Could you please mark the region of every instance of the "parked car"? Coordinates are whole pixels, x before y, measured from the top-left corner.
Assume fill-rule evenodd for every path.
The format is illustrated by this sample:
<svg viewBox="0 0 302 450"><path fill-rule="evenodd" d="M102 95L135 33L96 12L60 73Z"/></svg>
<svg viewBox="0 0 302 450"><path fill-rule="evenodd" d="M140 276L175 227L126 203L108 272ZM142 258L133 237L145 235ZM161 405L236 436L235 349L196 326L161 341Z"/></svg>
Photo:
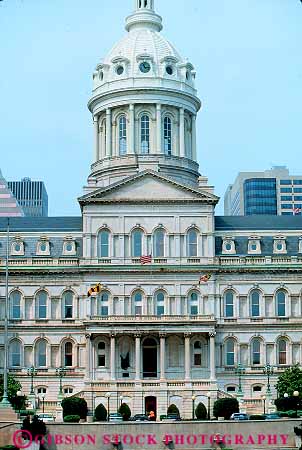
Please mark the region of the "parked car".
<svg viewBox="0 0 302 450"><path fill-rule="evenodd" d="M176 413L172 413L167 415L167 420L171 420L180 421L181 419L181 417Z"/></svg>
<svg viewBox="0 0 302 450"><path fill-rule="evenodd" d="M243 420L249 420L249 416L245 413L233 413L230 418L230 420L240 421Z"/></svg>
<svg viewBox="0 0 302 450"><path fill-rule="evenodd" d="M123 422L123 416L119 413L110 413L109 416L109 422Z"/></svg>
<svg viewBox="0 0 302 450"><path fill-rule="evenodd" d="M148 421L148 419L147 415L143 414L137 414L130 418L131 421Z"/></svg>
<svg viewBox="0 0 302 450"><path fill-rule="evenodd" d="M265 420L275 420L280 419L280 416L276 413L269 413L265 415Z"/></svg>
<svg viewBox="0 0 302 450"><path fill-rule="evenodd" d="M55 418L52 414L46 413L42 413L38 415L38 418L44 422L55 422Z"/></svg>

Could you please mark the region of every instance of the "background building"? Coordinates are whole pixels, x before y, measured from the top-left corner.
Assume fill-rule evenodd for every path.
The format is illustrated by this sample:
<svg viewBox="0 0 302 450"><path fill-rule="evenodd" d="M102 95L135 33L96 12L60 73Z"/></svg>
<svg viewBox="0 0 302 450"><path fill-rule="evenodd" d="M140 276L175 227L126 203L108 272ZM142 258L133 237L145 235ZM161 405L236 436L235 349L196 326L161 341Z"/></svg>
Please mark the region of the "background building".
<svg viewBox="0 0 302 450"><path fill-rule="evenodd" d="M83 196L79 200L83 216L74 218L13 218L10 223L9 260L9 368L22 384L24 393L28 395L32 383L26 368L35 365L34 389L36 395L45 394L46 410L54 409L58 395L57 368L64 366L63 395L79 395L87 400L90 412L100 403L116 412L121 400L130 406L133 414L154 411L159 418L173 402L179 408L182 418L192 418L192 397L206 405L219 397L236 396L241 400L240 409L260 413L263 409L262 395L266 393L268 410L272 409L277 376L287 367L301 361L302 347L301 315L302 311L302 286L301 273L302 251L302 217L215 217L214 213L218 198L204 176L200 175L196 155L196 117L201 105L194 86L195 70L161 34L162 18L155 13L153 0L137 0L135 11L126 20L127 33L97 67L93 75L94 87L89 106L94 122L94 158ZM4 327L6 222L0 219L0 327ZM274 367L270 389L263 369L268 365ZM0 332L0 368L4 360L4 334ZM101 282L101 292L88 297L87 290ZM140 257L152 254L152 263L142 265ZM239 363L246 369L240 384L238 375ZM206 283L198 282L203 274L211 275Z"/></svg>
<svg viewBox="0 0 302 450"><path fill-rule="evenodd" d="M9 189L12 191L22 208L24 212L25 216L36 217L48 216L48 197L44 182L40 181L33 181L29 178L24 178L20 181L9 181L8 184Z"/></svg>
<svg viewBox="0 0 302 450"><path fill-rule="evenodd" d="M24 216L24 213L13 194L8 187L8 184L4 178L0 169L0 217L17 217Z"/></svg>
<svg viewBox="0 0 302 450"><path fill-rule="evenodd" d="M224 201L224 212L226 216L241 215L293 215L294 210L302 208L302 176L290 175L288 169L283 166L276 166L271 169L263 172L240 172L236 178L235 182L229 186L225 194ZM296 214L301 214L301 211L296 211Z"/></svg>

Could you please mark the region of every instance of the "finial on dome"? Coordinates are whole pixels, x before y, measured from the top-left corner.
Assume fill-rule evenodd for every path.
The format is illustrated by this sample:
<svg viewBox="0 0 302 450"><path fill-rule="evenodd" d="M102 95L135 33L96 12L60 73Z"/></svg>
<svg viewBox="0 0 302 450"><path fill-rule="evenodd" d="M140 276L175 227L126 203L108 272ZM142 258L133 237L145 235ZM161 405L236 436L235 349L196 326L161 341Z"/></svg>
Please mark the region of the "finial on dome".
<svg viewBox="0 0 302 450"><path fill-rule="evenodd" d="M154 31L158 32L162 30L162 20L161 16L157 15L154 10L154 0L135 0L135 10L133 14L126 18L126 30L129 31L139 28L148 28Z"/></svg>

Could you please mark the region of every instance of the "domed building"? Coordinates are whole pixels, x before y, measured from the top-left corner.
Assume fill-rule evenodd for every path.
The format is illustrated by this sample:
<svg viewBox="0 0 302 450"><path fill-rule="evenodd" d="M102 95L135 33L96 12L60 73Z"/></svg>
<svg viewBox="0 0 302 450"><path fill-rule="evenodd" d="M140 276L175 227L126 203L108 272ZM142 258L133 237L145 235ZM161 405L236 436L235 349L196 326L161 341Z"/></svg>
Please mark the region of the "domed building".
<svg viewBox="0 0 302 450"><path fill-rule="evenodd" d="M39 407L41 395L47 411L55 411L58 398L75 395L86 399L91 417L96 406L101 403L112 412L116 412L121 402L128 403L133 414L154 412L158 420L173 403L184 418L192 418L192 406L202 402L208 408L218 397L238 396L241 410L262 412L264 393L268 410L272 410L277 376L287 367L301 361L301 337L302 289L300 272L302 248L301 217L216 217L214 211L218 200L207 180L198 170L196 143L196 118L201 106L195 87L196 70L162 35L162 19L154 10L154 0L135 0L135 11L126 19L126 34L97 66L93 76L93 92L88 104L94 123L94 159L83 195L79 200L82 217L12 218L7 231L7 220L0 218L0 318L4 333L0 333L0 368L7 369L22 383L23 390L33 404ZM3 325L8 302L8 334Z"/></svg>

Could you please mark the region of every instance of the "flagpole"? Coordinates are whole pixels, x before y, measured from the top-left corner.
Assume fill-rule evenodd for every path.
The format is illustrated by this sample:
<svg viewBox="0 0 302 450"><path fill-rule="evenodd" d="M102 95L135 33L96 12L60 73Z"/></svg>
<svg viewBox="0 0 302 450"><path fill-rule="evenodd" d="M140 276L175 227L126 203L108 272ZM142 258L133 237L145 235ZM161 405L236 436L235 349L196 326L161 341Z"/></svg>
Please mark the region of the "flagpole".
<svg viewBox="0 0 302 450"><path fill-rule="evenodd" d="M11 406L11 405L8 399L8 312L9 308L8 287L8 281L9 269L8 271L9 263L9 217L7 220L7 231L6 254L6 260L5 283L5 300L4 323L4 374L3 378L4 382L3 389L3 397L1 403L1 407Z"/></svg>

